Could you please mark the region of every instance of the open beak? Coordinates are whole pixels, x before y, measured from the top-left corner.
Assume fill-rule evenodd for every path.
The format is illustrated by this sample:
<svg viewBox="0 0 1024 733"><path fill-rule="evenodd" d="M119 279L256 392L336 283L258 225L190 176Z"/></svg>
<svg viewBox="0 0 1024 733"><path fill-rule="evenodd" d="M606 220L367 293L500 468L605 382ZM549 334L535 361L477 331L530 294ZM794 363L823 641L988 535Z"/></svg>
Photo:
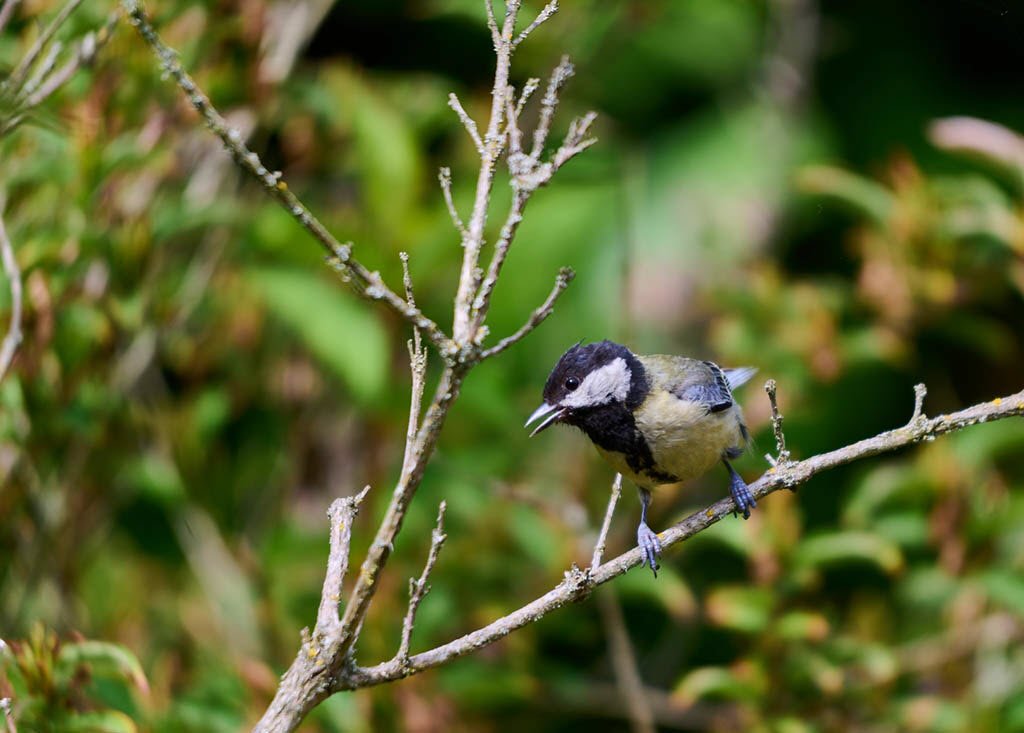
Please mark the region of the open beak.
<svg viewBox="0 0 1024 733"><path fill-rule="evenodd" d="M532 413L524 425L526 427L538 419L547 417L531 432L530 437L532 437L563 417L566 412L566 408L560 408L556 405L544 403Z"/></svg>

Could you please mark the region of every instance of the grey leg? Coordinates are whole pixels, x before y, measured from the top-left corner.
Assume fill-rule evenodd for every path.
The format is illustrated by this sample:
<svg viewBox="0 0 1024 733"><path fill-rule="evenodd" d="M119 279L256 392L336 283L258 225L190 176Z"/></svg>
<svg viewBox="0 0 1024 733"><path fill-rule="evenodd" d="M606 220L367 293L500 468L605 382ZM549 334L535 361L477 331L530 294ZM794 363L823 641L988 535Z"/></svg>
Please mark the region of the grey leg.
<svg viewBox="0 0 1024 733"><path fill-rule="evenodd" d="M648 564L656 578L658 569L657 558L663 549L656 533L651 530L646 521L646 513L651 500L651 492L645 489L638 488L639 496L642 505L641 518L637 531L637 539L644 558L641 565Z"/></svg>
<svg viewBox="0 0 1024 733"><path fill-rule="evenodd" d="M730 481L730 492L735 502L737 507L743 514L744 519L748 519L750 515L750 510L757 507L756 502L748 486L734 469L728 461L723 458L723 462L729 473Z"/></svg>

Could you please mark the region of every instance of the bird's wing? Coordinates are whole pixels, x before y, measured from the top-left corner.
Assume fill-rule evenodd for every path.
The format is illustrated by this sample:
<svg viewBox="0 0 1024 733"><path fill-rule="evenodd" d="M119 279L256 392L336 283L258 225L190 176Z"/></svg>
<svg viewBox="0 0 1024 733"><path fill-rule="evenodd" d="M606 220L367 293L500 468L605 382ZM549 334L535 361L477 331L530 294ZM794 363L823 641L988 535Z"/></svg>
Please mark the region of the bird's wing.
<svg viewBox="0 0 1024 733"><path fill-rule="evenodd" d="M713 362L673 356L658 355L653 357L647 357L644 364L649 374L653 372L655 386L664 389L683 401L699 403L705 406L709 412L721 412L731 407L733 403L729 382L725 372Z"/></svg>

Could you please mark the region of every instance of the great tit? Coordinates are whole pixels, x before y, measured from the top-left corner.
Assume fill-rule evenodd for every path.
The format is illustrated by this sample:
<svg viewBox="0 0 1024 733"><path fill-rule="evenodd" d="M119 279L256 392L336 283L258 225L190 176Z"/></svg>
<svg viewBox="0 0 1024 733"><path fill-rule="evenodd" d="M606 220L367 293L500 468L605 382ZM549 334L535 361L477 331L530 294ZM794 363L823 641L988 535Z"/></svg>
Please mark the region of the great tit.
<svg viewBox="0 0 1024 733"><path fill-rule="evenodd" d="M544 403L527 419L526 426L544 417L530 437L559 422L581 428L610 465L637 485L642 506L637 541L655 576L662 547L657 535L647 526L646 515L651 498L651 490L657 486L696 478L721 461L728 470L731 494L745 519L757 505L747 485L728 462L742 454L750 437L740 408L731 391L749 380L757 370L753 368L724 369L712 362L670 355L635 355L625 347L606 340L588 345L577 344L567 350L550 373L543 392Z"/></svg>

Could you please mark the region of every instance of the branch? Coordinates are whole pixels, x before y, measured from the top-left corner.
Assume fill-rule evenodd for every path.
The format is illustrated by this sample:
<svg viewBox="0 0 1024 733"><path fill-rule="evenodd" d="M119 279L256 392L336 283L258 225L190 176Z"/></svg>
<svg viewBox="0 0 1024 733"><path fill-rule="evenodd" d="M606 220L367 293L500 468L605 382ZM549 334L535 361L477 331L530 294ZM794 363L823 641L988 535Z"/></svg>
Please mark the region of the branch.
<svg viewBox="0 0 1024 733"><path fill-rule="evenodd" d="M484 145L480 137L478 129L476 124L465 110L455 93L449 93L449 106L454 110L473 141L478 154L482 156L485 154Z"/></svg>
<svg viewBox="0 0 1024 733"><path fill-rule="evenodd" d="M625 703L634 733L655 733L654 719L652 711L645 694L643 683L638 670L635 655L624 620L620 603L612 587L597 595L597 602L609 644L609 650L618 690Z"/></svg>
<svg viewBox="0 0 1024 733"><path fill-rule="evenodd" d="M464 240L467 235L467 231L459 215L453 200L451 190L451 172L449 167L442 167L439 171L439 180L446 205L454 225Z"/></svg>
<svg viewBox="0 0 1024 733"><path fill-rule="evenodd" d="M5 0L0 8L0 32L3 31L13 14L19 3L19 0Z"/></svg>
<svg viewBox="0 0 1024 733"><path fill-rule="evenodd" d="M423 348L419 329L414 327L412 340L406 341L410 359L411 379L411 391L410 410L406 440L406 447L402 467L403 475L410 469L414 444L418 429L424 391L427 362L427 351ZM400 258L402 263L406 300L415 307L415 302L411 277L409 269L409 257L407 252L400 252Z"/></svg>
<svg viewBox="0 0 1024 733"><path fill-rule="evenodd" d="M27 97L25 104L26 110L37 107L71 79L74 74L82 67L92 64L98 52L110 41L119 18L116 13L112 13L108 18L105 24L97 31L86 34L77 46L71 58L62 66L41 82L38 88Z"/></svg>
<svg viewBox="0 0 1024 733"><path fill-rule="evenodd" d="M512 43L513 49L523 42L536 28L547 20L559 10L558 0L551 0L542 10L538 15L516 38Z"/></svg>
<svg viewBox="0 0 1024 733"><path fill-rule="evenodd" d="M488 625L432 650L411 656L407 665L399 668L393 660L368 668L357 667L350 670L348 679L338 681L339 689L355 689L384 683L441 665L478 650L540 619L548 613L585 597L593 587L610 581L639 566L642 560L641 549L634 548L586 573L575 566L566 572L564 580L544 595ZM934 418L923 418L917 422L802 461L794 461L783 467L773 467L749 487L756 498L760 499L783 488L792 488L806 482L816 474L867 457L895 450L979 423L1024 415L1024 390L1017 393ZM659 535L664 550L686 540L736 511L733 498L724 498L704 510L696 512Z"/></svg>
<svg viewBox="0 0 1024 733"><path fill-rule="evenodd" d="M401 665L408 662L411 636L418 608L423 599L431 589L427 582L447 536L443 531L443 521L446 509L446 502L442 501L439 506L435 529L432 533L432 541L425 566L418 580L411 578L409 583L410 593L410 600L402 628L400 645L396 658Z"/></svg>
<svg viewBox="0 0 1024 733"><path fill-rule="evenodd" d="M485 135L478 148L481 159L473 208L467 226L467 234L463 238L463 259L453 312L453 340L462 345L472 344L476 329L472 322L472 306L483 275L479 271L479 260L484 241L484 231L497 162L503 151L505 136L503 132L504 109L513 47L512 39L521 0L506 0L506 11L502 29L498 31L491 0L487 0L488 22L495 48L496 62L490 117Z"/></svg>
<svg viewBox="0 0 1024 733"><path fill-rule="evenodd" d="M123 0L122 5L131 23L150 46L159 59L164 70L171 75L210 128L221 140L238 165L257 180L267 192L291 214L322 246L328 252L328 263L343 279L351 284L358 295L368 300L382 302L394 312L424 332L445 359L451 359L458 349L437 324L424 315L421 311L388 288L377 271L371 272L351 255L351 244L341 244L290 190L278 172L271 172L263 166L257 154L247 149L237 130L231 129L203 92L181 66L176 52L165 44L153 28L138 0Z"/></svg>
<svg viewBox="0 0 1024 733"><path fill-rule="evenodd" d="M57 15L40 35L26 54L4 82L3 86L8 89L20 90L35 62L60 27L77 7L81 4L82 0L69 0Z"/></svg>
<svg viewBox="0 0 1024 733"><path fill-rule="evenodd" d="M496 345L481 352L479 357L481 361L499 354L523 338L547 318L552 312L556 301L575 276L574 269L567 267L562 267L559 272L552 290L542 305L533 311L525 324L512 335L501 340Z"/></svg>
<svg viewBox="0 0 1024 733"><path fill-rule="evenodd" d="M0 698L0 709L3 713L5 722L5 726L7 733L17 733L17 728L13 719L12 698L8 697Z"/></svg>
<svg viewBox="0 0 1024 733"><path fill-rule="evenodd" d="M21 322L22 314L22 285L21 272L14 255L13 247L5 229L2 215L0 215L0 256L2 260L4 271L9 281L11 297L11 312L9 329L0 346L0 381L4 377L12 362L16 351L22 340Z"/></svg>
<svg viewBox="0 0 1024 733"><path fill-rule="evenodd" d="M358 513L359 507L371 487L367 485L359 494L337 499L332 503L327 512L331 527L329 556L316 623L316 630L325 630L337 625L340 621L338 612L341 596L342 582L348 568L353 520Z"/></svg>
<svg viewBox="0 0 1024 733"><path fill-rule="evenodd" d="M593 553L589 570L591 572L600 566L606 546L607 537L610 527L612 517L621 494L622 480L622 474L616 474L613 484L611 493L605 515Z"/></svg>
<svg viewBox="0 0 1024 733"><path fill-rule="evenodd" d="M779 414L776 395L776 383L774 379L769 379L765 384L765 389L771 405L771 422L777 445L778 458L773 458L769 453L764 456L773 467L784 465L790 461L790 452L786 449L785 440L782 428L784 418ZM915 409L915 418L920 411L920 403Z"/></svg>

